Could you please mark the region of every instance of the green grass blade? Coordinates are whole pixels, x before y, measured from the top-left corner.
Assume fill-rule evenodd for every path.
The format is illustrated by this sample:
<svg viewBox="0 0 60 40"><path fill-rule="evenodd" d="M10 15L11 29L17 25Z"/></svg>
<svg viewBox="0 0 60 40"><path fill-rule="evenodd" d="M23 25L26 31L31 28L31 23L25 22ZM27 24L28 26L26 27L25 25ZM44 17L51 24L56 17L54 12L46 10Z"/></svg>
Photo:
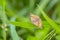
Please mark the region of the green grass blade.
<svg viewBox="0 0 60 40"><path fill-rule="evenodd" d="M41 0L39 4L39 6L43 9L45 9L47 5L50 1L51 0ZM40 9L37 7L34 12L35 14L40 15Z"/></svg>
<svg viewBox="0 0 60 40"><path fill-rule="evenodd" d="M52 37L56 35L55 30L52 30L51 32L47 34L47 36L43 39L46 40L51 40Z"/></svg>
<svg viewBox="0 0 60 40"><path fill-rule="evenodd" d="M27 28L31 29L34 28L38 28L36 26L28 22L10 22L12 21L8 22L11 23L15 25L16 26L22 27L23 28Z"/></svg>
<svg viewBox="0 0 60 40"><path fill-rule="evenodd" d="M45 28L41 30L39 30L35 33L38 40L43 40L47 34L50 30L51 27L48 25L49 26L44 26Z"/></svg>
<svg viewBox="0 0 60 40"><path fill-rule="evenodd" d="M53 6L57 3L58 3L59 0L51 0L47 7L46 11L48 12L51 8L52 9Z"/></svg>
<svg viewBox="0 0 60 40"><path fill-rule="evenodd" d="M43 16L52 27L59 33L60 33L60 28L54 21L49 18L43 10L43 8L42 10L40 6L38 6L40 10L40 11Z"/></svg>
<svg viewBox="0 0 60 40"><path fill-rule="evenodd" d="M1 12L0 15L2 21L4 26L3 27L5 28L2 29L3 33L2 31L3 39L4 40L6 40L6 29L5 31L6 27L5 29L6 26L5 25L7 22L6 23L7 19L5 13L5 8L6 4L5 0L4 1L2 0L1 1L0 7L3 9L0 9Z"/></svg>
<svg viewBox="0 0 60 40"><path fill-rule="evenodd" d="M30 13L33 9L35 4L35 0L29 0L29 7Z"/></svg>
<svg viewBox="0 0 60 40"><path fill-rule="evenodd" d="M10 24L10 28L11 36L13 40L22 40L18 35L17 33L14 25ZM11 21L15 21L16 18L12 17L11 20Z"/></svg>

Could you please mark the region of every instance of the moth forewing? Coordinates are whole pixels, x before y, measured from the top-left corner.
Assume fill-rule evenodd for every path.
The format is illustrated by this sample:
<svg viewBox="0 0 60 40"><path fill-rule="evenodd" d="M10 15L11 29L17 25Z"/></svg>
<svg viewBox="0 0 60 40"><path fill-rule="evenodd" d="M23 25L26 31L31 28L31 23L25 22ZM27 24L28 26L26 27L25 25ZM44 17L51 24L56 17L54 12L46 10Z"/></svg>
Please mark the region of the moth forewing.
<svg viewBox="0 0 60 40"><path fill-rule="evenodd" d="M42 23L41 19L37 16L33 14L30 14L31 21L32 23L40 28L42 28Z"/></svg>

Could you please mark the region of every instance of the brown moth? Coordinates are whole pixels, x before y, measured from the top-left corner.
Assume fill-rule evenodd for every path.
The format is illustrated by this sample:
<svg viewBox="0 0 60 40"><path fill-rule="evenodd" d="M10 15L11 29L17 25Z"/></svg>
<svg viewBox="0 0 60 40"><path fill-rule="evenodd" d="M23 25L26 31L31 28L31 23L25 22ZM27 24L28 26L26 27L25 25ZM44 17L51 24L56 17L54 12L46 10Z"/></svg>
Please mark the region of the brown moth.
<svg viewBox="0 0 60 40"><path fill-rule="evenodd" d="M42 28L42 23L41 19L37 16L33 14L30 14L30 18L32 23L40 28Z"/></svg>

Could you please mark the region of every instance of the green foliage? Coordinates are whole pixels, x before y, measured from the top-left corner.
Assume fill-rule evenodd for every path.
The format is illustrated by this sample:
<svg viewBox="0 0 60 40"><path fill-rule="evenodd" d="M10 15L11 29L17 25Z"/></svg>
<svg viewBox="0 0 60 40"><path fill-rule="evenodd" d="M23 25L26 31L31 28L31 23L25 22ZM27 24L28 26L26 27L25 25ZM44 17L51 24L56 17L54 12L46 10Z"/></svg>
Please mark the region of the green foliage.
<svg viewBox="0 0 60 40"><path fill-rule="evenodd" d="M56 40L60 40L60 35L57 35L56 38Z"/></svg>
<svg viewBox="0 0 60 40"><path fill-rule="evenodd" d="M60 40L60 1L58 0L0 0L0 40ZM42 28L40 28L32 23L30 19L30 13L34 14L35 15L40 17L42 21Z"/></svg>

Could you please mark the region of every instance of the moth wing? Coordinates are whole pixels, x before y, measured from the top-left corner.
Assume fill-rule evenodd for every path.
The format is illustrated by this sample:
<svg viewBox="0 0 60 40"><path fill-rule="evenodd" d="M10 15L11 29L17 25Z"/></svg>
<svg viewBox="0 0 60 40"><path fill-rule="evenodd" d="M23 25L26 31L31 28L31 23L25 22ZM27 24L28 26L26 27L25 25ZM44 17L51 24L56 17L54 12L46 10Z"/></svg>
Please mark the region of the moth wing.
<svg viewBox="0 0 60 40"><path fill-rule="evenodd" d="M41 20L38 16L31 14L30 15L30 16L32 23L40 28L42 28L42 24Z"/></svg>

